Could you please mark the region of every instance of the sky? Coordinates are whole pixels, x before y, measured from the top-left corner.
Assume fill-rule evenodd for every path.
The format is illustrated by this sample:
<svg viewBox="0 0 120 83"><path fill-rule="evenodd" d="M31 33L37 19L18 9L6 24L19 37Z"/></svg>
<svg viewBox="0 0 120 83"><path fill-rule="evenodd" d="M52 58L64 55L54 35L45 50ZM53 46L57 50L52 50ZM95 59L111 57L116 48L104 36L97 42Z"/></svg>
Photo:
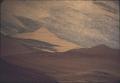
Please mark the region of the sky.
<svg viewBox="0 0 120 83"><path fill-rule="evenodd" d="M10 37L15 37L19 38L28 39L40 40L54 44L58 45L60 46L55 48L59 51L66 51L71 49L80 48L90 48L102 44L114 49L119 49L119 35L120 37L119 30L119 7L118 2L113 0L107 1L99 1L101 0L91 1L93 0L86 1L80 0L82 1L69 1L65 0L61 1L41 1L43 0L39 1L20 0L22 1L16 0L12 1L6 0L3 1L1 8L1 20L2 24L1 31L2 34L12 36Z"/></svg>

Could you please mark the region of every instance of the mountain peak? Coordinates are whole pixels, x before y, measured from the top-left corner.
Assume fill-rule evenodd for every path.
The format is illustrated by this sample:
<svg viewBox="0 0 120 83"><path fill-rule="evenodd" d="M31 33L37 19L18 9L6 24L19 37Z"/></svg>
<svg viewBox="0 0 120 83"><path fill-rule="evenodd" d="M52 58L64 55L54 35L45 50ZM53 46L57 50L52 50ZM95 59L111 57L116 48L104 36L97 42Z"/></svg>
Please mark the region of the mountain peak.
<svg viewBox="0 0 120 83"><path fill-rule="evenodd" d="M103 44L100 45L98 45L91 48L102 48L111 49L111 48Z"/></svg>

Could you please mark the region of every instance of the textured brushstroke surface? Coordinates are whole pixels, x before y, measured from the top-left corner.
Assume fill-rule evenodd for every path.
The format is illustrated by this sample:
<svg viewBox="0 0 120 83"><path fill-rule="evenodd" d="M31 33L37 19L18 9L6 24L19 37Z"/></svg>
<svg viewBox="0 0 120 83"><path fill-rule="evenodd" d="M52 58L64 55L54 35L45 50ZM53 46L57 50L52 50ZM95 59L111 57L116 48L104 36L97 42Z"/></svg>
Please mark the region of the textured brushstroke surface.
<svg viewBox="0 0 120 83"><path fill-rule="evenodd" d="M120 44L119 35L120 37L119 28L119 0L75 0L77 1L71 0L13 0L4 0L1 5L1 26L0 35L1 39L0 44L0 83L6 82L7 83L49 83L120 83Z"/></svg>
<svg viewBox="0 0 120 83"><path fill-rule="evenodd" d="M4 1L2 5L2 21L3 26L1 32L6 35L10 35L19 34L20 36L20 32L31 32L37 30L42 26L46 28L48 28L48 30L55 34L60 38L62 38L70 42L72 42L80 46L81 47L90 47L102 44L109 46L109 47L118 49L119 47L119 5L117 2L117 1L86 1L55 1L27 1L29 0L21 1L10 1L6 0L8 1Z"/></svg>
<svg viewBox="0 0 120 83"><path fill-rule="evenodd" d="M28 81L25 82L29 82L29 80L34 80L34 82L39 83L39 82L36 81L42 81L43 80L46 79L48 82L53 83L52 81L50 82L50 79L47 79L48 78L43 76L44 79L41 79L43 77L41 76L42 74L40 72L43 72L43 74L44 74L54 79L59 83L83 83L84 81L86 83L119 83L120 82L120 59L119 53L120 54L120 50L111 49L112 49L103 45L97 46L92 48L74 49L74 50L66 51L66 52L53 52L53 53L40 50L36 50L35 49L33 50L33 48L30 48L29 46L26 46L19 42L18 40L20 39L9 38L9 37L2 37L2 48L1 53L2 55L0 56L3 60L5 60L7 63L14 64L14 65L17 65L18 67L22 67L23 68L22 70L21 69L19 70L20 72L18 72L16 71L16 67L13 67L12 66L9 68L10 65L8 67L9 69L8 70L15 70L12 74L13 74L13 77L16 76L16 79L18 79L17 81L22 81L24 83L25 81L24 80L19 80L19 77L21 77L21 76L24 77L23 79L27 79L27 77L28 77ZM0 79L2 79L3 82L7 79L9 80L8 78L9 76L8 75L10 75L10 72L8 71L8 73L6 73L6 71L3 69L3 73L2 74L0 74ZM30 79L29 78L31 78L31 77L28 77L28 75L30 74L30 76L31 76L32 73L32 70L31 73L29 71L32 69L34 71L38 72L37 74L35 73L33 75L34 78ZM23 69L26 69L26 68L29 70L26 70L27 71L21 72ZM7 77L4 77L4 79L2 79L1 77L3 77L5 74ZM11 80L15 80L12 77ZM21 51L20 49L25 49ZM22 73L22 75L21 74L19 74L21 72ZM43 83L47 83L47 82L43 82ZM14 49L15 46L17 47ZM6 51L8 51L7 53ZM18 74L16 75L16 73ZM4 67L4 65L3 66ZM0 81L1 82L1 80Z"/></svg>
<svg viewBox="0 0 120 83"><path fill-rule="evenodd" d="M17 83L21 83L22 81L22 83L26 82L31 83L59 83L55 81L57 80L54 80L50 77L46 75L42 72L37 72L30 69L20 67L12 64L8 63L0 58L0 67L1 65L0 74L1 74L0 77L0 82L3 83L14 83L12 82Z"/></svg>

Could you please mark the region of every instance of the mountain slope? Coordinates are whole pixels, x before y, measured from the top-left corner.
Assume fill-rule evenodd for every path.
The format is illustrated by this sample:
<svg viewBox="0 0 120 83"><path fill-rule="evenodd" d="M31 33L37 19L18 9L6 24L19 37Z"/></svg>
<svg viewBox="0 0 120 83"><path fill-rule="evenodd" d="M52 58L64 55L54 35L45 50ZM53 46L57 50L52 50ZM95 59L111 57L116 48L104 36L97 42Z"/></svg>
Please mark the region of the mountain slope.
<svg viewBox="0 0 120 83"><path fill-rule="evenodd" d="M108 56L119 56L120 52L120 49L113 49L108 47L104 45L100 45L90 48L83 48L70 50L65 53L81 53L90 55L99 56L105 56L103 57Z"/></svg>

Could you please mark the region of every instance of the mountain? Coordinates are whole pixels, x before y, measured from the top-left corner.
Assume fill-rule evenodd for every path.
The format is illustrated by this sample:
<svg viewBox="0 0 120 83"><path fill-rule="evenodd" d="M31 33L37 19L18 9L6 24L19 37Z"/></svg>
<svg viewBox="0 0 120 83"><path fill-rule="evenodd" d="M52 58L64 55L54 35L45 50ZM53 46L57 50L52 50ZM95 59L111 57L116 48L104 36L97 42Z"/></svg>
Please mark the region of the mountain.
<svg viewBox="0 0 120 83"><path fill-rule="evenodd" d="M14 81L11 76L11 75L16 78L16 81L21 81L18 79L25 80L28 78L28 81L38 80L42 81L41 78L44 80L49 81L49 79L47 79L46 75L48 76L59 83L74 82L72 83L79 82L83 82L83 81L87 82L91 82L93 83L97 81L97 82L110 83L119 83L120 75L120 61L119 50L113 49L110 48L103 45L97 46L92 48L76 49L71 50L64 52L51 52L39 50L31 48L31 46L27 46L21 43L21 42L18 38L14 38L3 36L2 37L1 50L2 50L1 54L4 54L0 56L2 59L0 64L4 64L1 67L0 72L3 72L0 77L0 80L3 79L2 81L6 82L5 81L4 79L8 79L9 80ZM20 68L17 68L11 65L15 65L19 67ZM32 75L31 74L30 72L37 72L37 74L32 73ZM6 67L6 61L8 65ZM44 73L42 74L41 73L42 71ZM31 77L32 76L33 76L32 80ZM25 79L23 78L21 77L25 77ZM105 52L103 53L100 52ZM45 73L45 78L44 75ZM40 78L39 76L40 74Z"/></svg>
<svg viewBox="0 0 120 83"><path fill-rule="evenodd" d="M93 56L93 55L96 56L105 56L103 57L108 56L119 56L120 52L120 49L113 49L108 47L104 45L99 45L94 47L88 48L87 48L73 49L68 51L65 53L70 53L68 54L73 53L80 53L87 54Z"/></svg>

